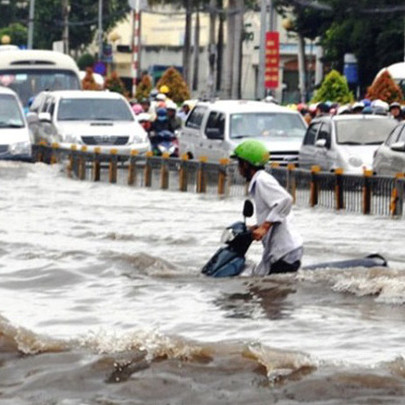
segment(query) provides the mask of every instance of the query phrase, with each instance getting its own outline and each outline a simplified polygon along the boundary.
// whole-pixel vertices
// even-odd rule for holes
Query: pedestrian
[[[396,102],[394,102],[390,104],[389,109],[389,114],[395,119],[399,122],[403,120],[404,118],[402,115],[401,107],[400,103]]]
[[[261,241],[264,247],[261,261],[252,271],[253,275],[264,276],[268,274],[294,272],[300,268],[303,251],[303,240],[292,224],[292,197],[278,182],[274,177],[265,171],[265,166],[269,159],[269,153],[266,147],[259,141],[251,139],[243,142],[235,148],[232,157],[237,159],[239,172],[249,183],[249,194],[254,202],[256,213],[257,225],[251,227],[253,240]]]
[[[167,114],[169,122],[169,129],[174,133],[175,131],[180,129],[182,125],[182,121],[181,120],[177,115],[177,104],[172,101],[170,101],[166,103]]]
[[[187,100],[183,102],[181,109],[178,113],[177,115],[179,116],[183,123],[186,121],[188,115],[191,110],[192,106],[191,101]]]

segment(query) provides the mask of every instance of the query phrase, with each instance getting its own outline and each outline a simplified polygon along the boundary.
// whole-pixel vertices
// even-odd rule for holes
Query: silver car
[[[398,173],[405,172],[405,122],[401,122],[391,132],[384,143],[376,150],[373,161],[373,170],[376,174],[383,175],[388,175],[392,176]]]
[[[390,132],[396,126],[396,121],[390,117],[386,116],[372,115],[359,115],[324,116],[314,119],[311,123],[304,138],[299,154],[299,165],[301,168],[308,169],[315,165],[320,167],[322,171],[333,171],[338,168],[342,168],[345,173],[353,173],[362,174],[364,170],[371,170],[372,166],[373,155],[378,146],[384,142]]]

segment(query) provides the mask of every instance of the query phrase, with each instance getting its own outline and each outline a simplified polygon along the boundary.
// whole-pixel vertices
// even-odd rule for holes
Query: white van
[[[13,89],[18,95],[25,109],[29,104],[30,99],[42,91],[47,90],[74,90],[82,88],[79,75],[79,70],[74,60],[69,56],[62,53],[48,50],[9,50],[1,52],[0,63],[0,85]]]
[[[197,159],[204,157],[211,161],[217,162],[222,158],[229,158],[236,146],[243,141],[250,138],[254,138],[264,143],[270,151],[270,161],[284,165],[298,161],[298,154],[307,126],[299,112],[283,107],[274,104],[256,101],[236,100],[220,100],[213,102],[198,102],[188,116],[179,136],[179,147],[180,155],[186,154],[191,158]]]
[[[28,127],[21,103],[20,102],[16,93],[10,89],[0,86],[0,160],[15,160],[32,161],[32,145],[33,141],[31,132]]]

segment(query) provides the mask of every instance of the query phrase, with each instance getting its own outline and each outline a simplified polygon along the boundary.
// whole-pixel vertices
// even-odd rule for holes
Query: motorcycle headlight
[[[9,146],[9,152],[14,155],[27,154],[31,154],[31,143],[29,142],[19,142]]]
[[[228,228],[224,230],[221,237],[220,242],[224,244],[227,243],[231,242],[234,238],[235,236],[232,230],[233,229]]]
[[[162,151],[162,153],[166,151],[166,148],[164,146],[160,145],[158,145],[158,148],[161,153]]]

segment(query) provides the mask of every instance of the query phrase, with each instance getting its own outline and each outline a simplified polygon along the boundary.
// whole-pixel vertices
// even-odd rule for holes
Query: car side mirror
[[[206,134],[207,138],[212,139],[216,139],[218,140],[223,139],[223,135],[219,128],[207,128],[206,130]]]
[[[391,150],[401,152],[405,152],[405,142],[395,142],[390,146]]]
[[[39,113],[38,118],[40,122],[49,122],[50,124],[51,120],[51,116],[50,113],[46,112],[41,112],[43,113]]]
[[[244,202],[243,211],[243,215],[245,218],[254,216],[253,215],[254,211],[253,203],[249,200],[245,200]]]
[[[319,139],[315,142],[315,146],[321,148],[326,147],[327,144],[327,140],[325,139]]]

